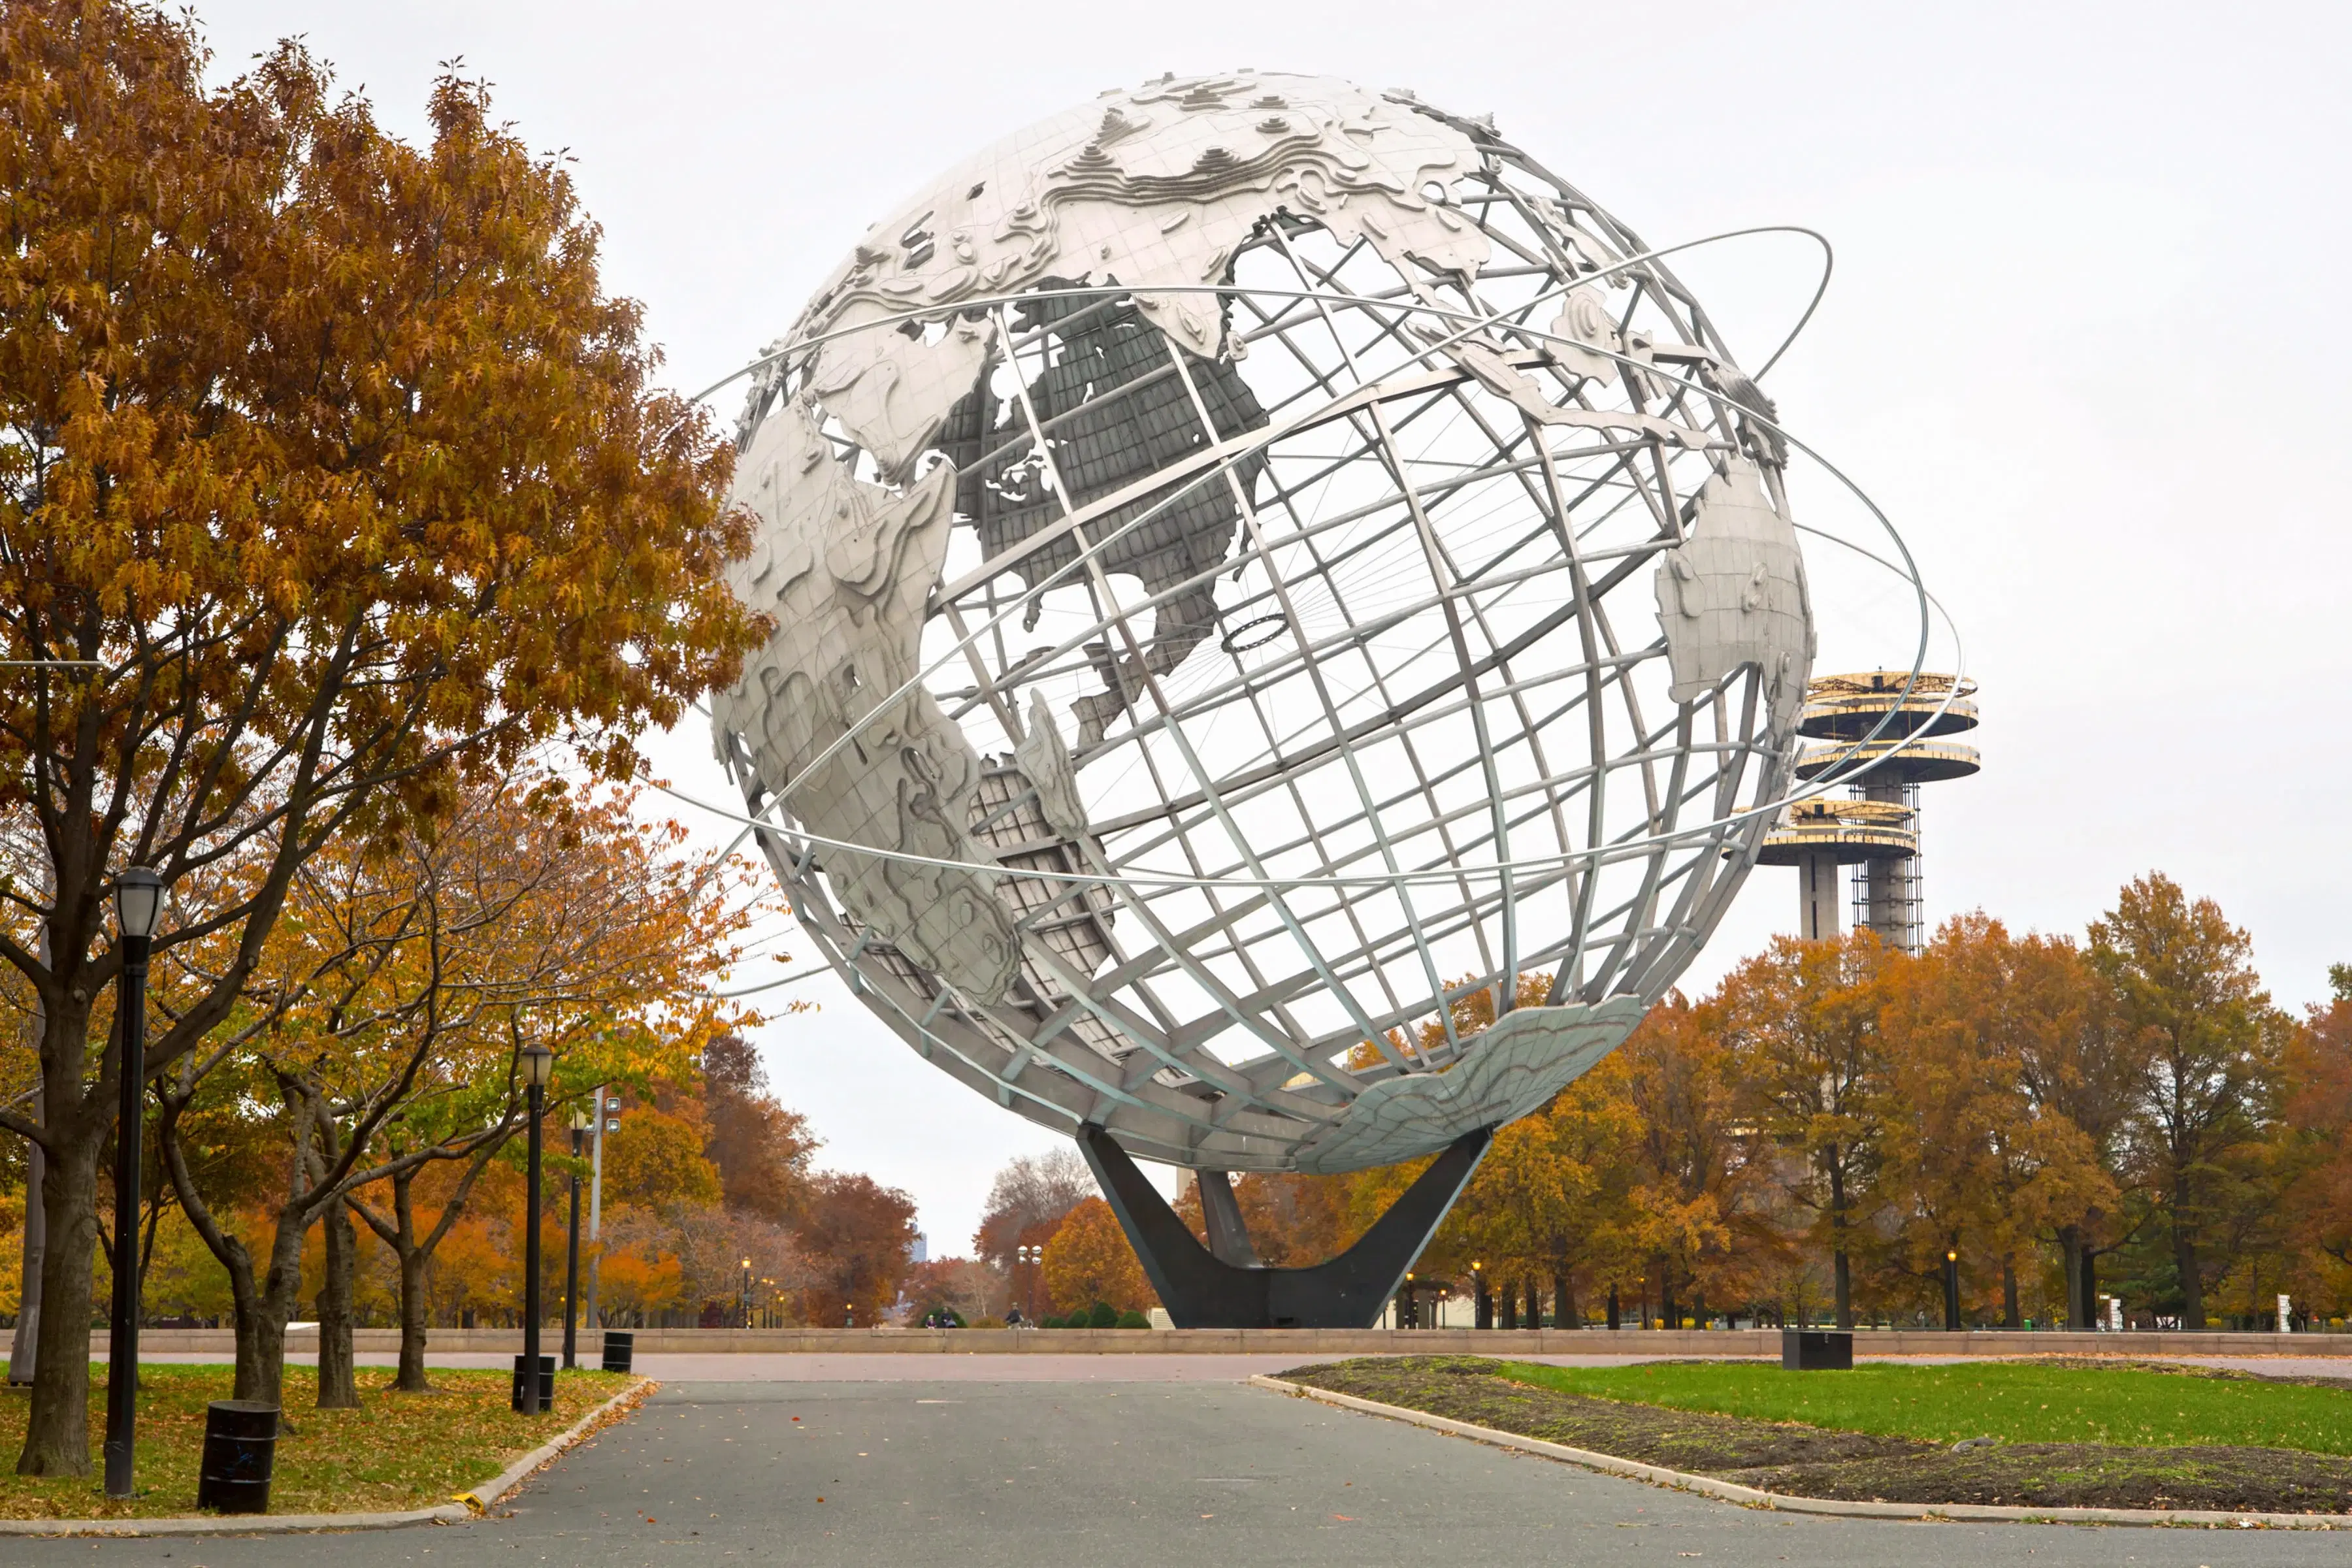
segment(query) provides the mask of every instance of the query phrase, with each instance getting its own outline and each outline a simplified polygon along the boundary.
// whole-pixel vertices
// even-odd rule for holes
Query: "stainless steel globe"
[[[1210,1171],[1342,1171],[1422,1154],[1531,1110],[1616,1046],[1697,952],[1746,876],[1783,787],[1815,637],[1773,413],[1688,291],[1633,232],[1484,123],[1328,79],[1243,72],[1115,91],[992,146],[874,227],[762,362],[741,421],[736,498],[758,512],[761,537],[734,585],[777,629],[713,709],[717,743],[805,931],[870,1008],[932,1063],[1014,1111],[1069,1131],[1091,1123],[1135,1155]],[[1499,1017],[1465,1034],[1454,1004],[1483,992]]]

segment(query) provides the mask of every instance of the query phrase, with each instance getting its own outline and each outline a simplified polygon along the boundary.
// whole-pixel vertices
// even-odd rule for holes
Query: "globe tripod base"
[[[1475,1130],[1454,1141],[1352,1247],[1323,1264],[1297,1269],[1225,1262],[1200,1242],[1106,1129],[1088,1123],[1078,1131],[1078,1145],[1176,1328],[1373,1328],[1412,1264],[1475,1172],[1492,1139],[1491,1130]],[[1216,1215],[1212,1232],[1241,1226],[1237,1206]],[[1204,1209],[1212,1202],[1211,1182],[1203,1179]],[[1219,1251],[1238,1251],[1230,1240]]]

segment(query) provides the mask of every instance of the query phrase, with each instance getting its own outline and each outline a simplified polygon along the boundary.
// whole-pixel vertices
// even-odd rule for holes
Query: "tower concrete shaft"
[[[1916,848],[1906,807],[1869,800],[1824,798],[1804,801],[1790,807],[1765,838],[1758,855],[1759,865],[1791,865],[1799,870],[1801,933],[1808,941],[1833,940],[1842,934],[1843,891],[1839,868],[1857,864],[1868,868],[1909,858]]]
[[[1834,940],[1843,934],[1843,879],[1840,875],[1840,862],[1832,853],[1819,852],[1801,855],[1797,861],[1800,886],[1801,935],[1806,941]]]

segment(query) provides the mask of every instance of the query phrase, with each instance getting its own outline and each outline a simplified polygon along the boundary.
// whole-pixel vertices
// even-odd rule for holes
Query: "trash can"
[[[606,1372],[628,1373],[632,1372],[634,1337],[632,1331],[606,1330],[604,1335],[601,1368]]]
[[[555,1380],[556,1358],[550,1353],[539,1356],[539,1385],[535,1411],[541,1414],[551,1410]],[[526,1370],[526,1357],[519,1354],[515,1356],[511,1387],[511,1408],[518,1413],[534,1414],[534,1407],[526,1402],[529,1375]]]
[[[1785,1370],[1852,1370],[1853,1336],[1851,1332],[1784,1329],[1782,1334],[1782,1365]]]
[[[201,1455],[197,1507],[234,1514],[267,1513],[274,1463],[274,1450],[279,1407],[258,1401],[215,1401],[208,1404],[205,1435]]]

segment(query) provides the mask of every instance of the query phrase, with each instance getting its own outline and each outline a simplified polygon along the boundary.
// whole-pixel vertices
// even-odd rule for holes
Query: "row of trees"
[[[730,1032],[714,1037],[677,1076],[604,1085],[618,1103],[604,1155],[602,1238],[583,1242],[586,1327],[688,1323],[877,1321],[896,1302],[914,1238],[912,1200],[861,1173],[813,1170],[818,1142],[804,1118],[777,1102],[749,1041]],[[288,1276],[293,1303],[316,1305],[330,1364],[348,1358],[352,1327],[396,1325],[403,1330],[400,1387],[425,1388],[423,1357],[431,1326],[510,1325],[520,1321],[527,1206],[519,1106],[502,1101],[496,1122],[467,1124],[463,1157],[449,1154],[348,1187],[341,1206],[300,1236]],[[299,1121],[257,1102],[215,1122],[209,1144],[181,1135],[194,1204],[167,1178],[149,1194],[141,1242],[142,1297],[151,1321],[237,1323],[269,1309],[249,1299],[225,1253],[263,1247],[289,1227],[274,1181],[296,1163]],[[550,1142],[541,1226],[542,1298],[555,1312],[562,1300],[568,1179],[590,1186],[592,1162],[568,1155],[560,1135]],[[0,1221],[22,1222],[24,1192],[0,1183]],[[14,1279],[0,1287],[0,1312],[19,1307]],[[24,1237],[0,1222],[0,1244],[13,1252]],[[104,1251],[96,1261],[100,1285],[111,1284]],[[339,1245],[331,1226],[350,1227]]]
[[[1063,1147],[1044,1154],[1017,1156],[996,1175],[973,1241],[974,1257],[936,1259],[910,1269],[905,1286],[906,1317],[916,1323],[941,1310],[968,1323],[995,1323],[1015,1310],[1030,1321],[1105,1307],[1110,1315],[1144,1311],[1158,1304],[1138,1258],[1076,1149]]]
[[[236,1394],[272,1399],[313,1236],[321,1321],[348,1326],[368,1248],[394,1258],[404,1325],[427,1315],[436,1256],[497,1175],[518,1120],[517,1052],[534,1043],[559,1052],[555,1114],[604,1081],[654,1103],[733,1017],[697,998],[729,959],[744,911],[725,868],[635,822],[635,737],[675,722],[770,629],[730,593],[721,572],[749,547],[747,520],[724,509],[733,454],[702,410],[658,388],[637,305],[602,291],[597,240],[560,158],[535,154],[492,114],[484,87],[449,75],[433,91],[428,145],[390,136],[295,43],[214,89],[192,18],[117,0],[14,0],[0,14],[0,994],[25,1021],[0,1068],[0,1125],[34,1149],[26,1344],[36,1370],[20,1473],[87,1474],[89,1351],[99,1258],[150,1268],[192,1235],[220,1269],[237,1330]],[[108,888],[131,865],[153,868],[168,889],[146,1058],[155,1146],[139,1237],[104,1236],[100,1210],[122,1061]],[[327,1352],[321,1397],[352,1398],[348,1352]]]
[[[1537,1114],[1507,1128],[1418,1267],[1424,1278],[1486,1280],[1502,1320],[1585,1321],[1622,1300],[1642,1321],[1705,1321],[1711,1311],[1840,1323],[1937,1317],[1947,1255],[1957,1253],[1967,1311],[1975,1321],[2091,1324],[2104,1295],[2121,1298],[2136,1321],[2205,1328],[2222,1319],[2269,1321],[2281,1292],[2323,1318],[2352,1312],[2352,968],[2334,972],[2335,1001],[2297,1019],[2272,1004],[2252,965],[2249,938],[2213,904],[2154,874],[2130,883],[2083,938],[2015,934],[1982,913],[1950,921],[1916,957],[1881,946],[1867,931],[1826,942],[1778,940],[1697,1003],[1673,994],[1653,1010],[1624,1047]],[[1340,1178],[1245,1177],[1237,1187],[1261,1251],[1308,1259],[1350,1242],[1416,1170],[1399,1167]],[[1461,1005],[1457,1029],[1488,1023],[1484,994]]]
[[[1791,1321],[1939,1321],[1947,1255],[1957,1254],[1967,1314],[1977,1322],[2089,1324],[2111,1295],[2139,1322],[2271,1321],[2279,1293],[2322,1319],[2352,1313],[2352,965],[2333,970],[2334,1001],[2298,1018],[2273,1005],[2252,966],[2249,939],[2214,905],[2156,874],[2131,882],[2083,937],[2017,935],[1982,913],[1952,920],[1917,956],[1884,947],[1866,931],[1832,942],[1777,941],[1696,1003],[1674,994],[1654,1008],[1624,1047],[1535,1114],[1501,1131],[1481,1170],[1415,1267],[1421,1278],[1490,1292],[1498,1321],[1706,1321],[1714,1313]],[[1075,1159],[1008,1168],[975,1242],[979,1263],[937,1265],[941,1300],[1002,1309],[1026,1289],[1015,1247],[1045,1246],[1041,1283],[1054,1307],[1150,1304],[1140,1272]],[[1235,1191],[1259,1255],[1273,1265],[1316,1263],[1353,1242],[1422,1167],[1416,1163],[1333,1177],[1245,1175]],[[1493,1021],[1488,992],[1458,1005],[1455,1029],[1472,1033]]]

